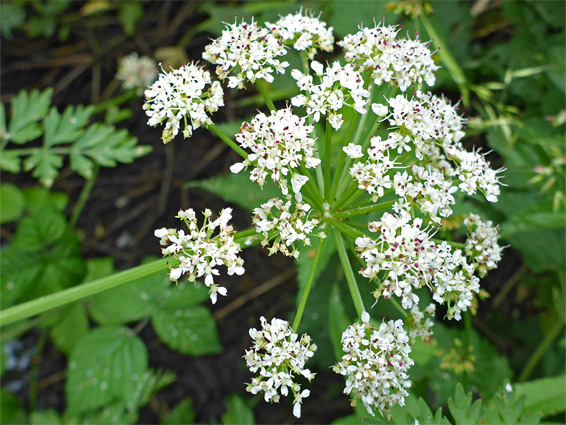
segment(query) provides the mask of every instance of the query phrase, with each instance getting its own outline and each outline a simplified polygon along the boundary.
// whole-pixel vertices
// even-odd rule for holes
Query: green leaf
[[[163,388],[176,381],[177,375],[171,371],[163,371],[159,370],[155,372],[151,371],[145,372],[141,379],[138,380],[137,386],[134,392],[128,395],[126,407],[133,410],[141,407],[147,404],[152,396]]]
[[[21,168],[20,160],[19,155],[13,154],[8,150],[4,150],[0,156],[0,169],[14,174],[20,172]]]
[[[128,35],[133,35],[135,32],[137,22],[143,17],[144,11],[143,6],[137,1],[128,1],[126,2],[121,2],[118,7],[118,17],[127,36]]]
[[[25,22],[26,16],[25,6],[24,3],[14,2],[2,2],[0,5],[0,26],[2,34],[5,38],[10,39],[12,36],[12,31],[18,28]]]
[[[71,168],[86,178],[90,177],[92,173],[92,164],[86,157],[104,167],[114,167],[118,163],[131,163],[134,159],[147,154],[152,149],[148,146],[138,146],[136,138],[131,136],[126,130],[116,130],[114,127],[98,123],[89,127],[79,140],[71,146],[70,158],[71,160]]]
[[[506,238],[511,235],[522,232],[537,229],[558,229],[566,227],[565,215],[564,211],[560,212],[553,212],[553,207],[551,202],[542,202],[532,206],[513,216],[502,225],[502,237]]]
[[[475,425],[478,421],[481,409],[481,400],[478,400],[472,404],[472,393],[465,394],[462,384],[458,383],[455,394],[454,399],[450,398],[448,401],[449,410],[453,417],[456,425]]]
[[[190,424],[194,423],[195,415],[193,408],[193,403],[190,398],[186,398],[180,402],[165,416],[161,419],[160,423],[164,425]],[[231,423],[237,423],[236,421]]]
[[[252,410],[244,399],[238,395],[232,394],[225,401],[226,409],[225,413],[221,417],[222,424],[228,425],[232,424],[251,425],[255,425],[256,421]]]
[[[123,400],[104,407],[79,414],[70,415],[67,411],[66,416],[66,424],[74,424],[79,423],[83,425],[118,424],[123,425],[135,424],[138,420],[138,411],[129,409],[125,405]]]
[[[27,416],[25,411],[21,405],[17,397],[12,393],[2,388],[0,391],[0,423],[5,424],[28,424]]]
[[[544,417],[552,416],[566,411],[566,405],[564,401],[566,398],[566,375],[556,377],[546,378],[514,385],[513,389],[517,396],[525,395],[526,398],[522,413],[527,414],[539,413]]]
[[[219,354],[222,350],[222,346],[219,340],[216,324],[208,308],[201,306],[193,306],[193,307],[182,309],[162,309],[154,312],[152,318],[152,322],[155,332],[163,342],[171,348],[187,355],[198,356],[208,354]]]
[[[89,303],[91,316],[100,324],[123,324],[135,321],[150,316],[156,311],[172,308],[186,308],[203,302],[208,299],[208,290],[205,286],[200,284],[196,286],[187,282],[181,282],[176,285],[172,284],[165,273],[149,277],[100,294],[90,299]]]
[[[44,145],[48,147],[59,144],[75,142],[84,132],[84,128],[87,124],[90,117],[94,111],[94,105],[85,107],[80,105],[76,107],[69,106],[65,109],[62,115],[54,107],[50,110],[43,123],[44,129]]]
[[[384,17],[387,25],[391,25],[395,24],[397,20],[397,16],[386,10],[385,6],[387,2],[377,2],[358,0],[343,1],[337,0],[331,1],[331,15],[328,24],[334,28],[335,37],[342,38],[348,34],[356,31],[359,25],[363,23],[364,26],[372,28],[374,25],[374,19],[379,21]]]
[[[517,396],[514,391],[509,392],[505,390],[501,390],[489,403],[486,409],[484,409],[484,415],[488,422],[506,425],[525,424],[538,424],[540,421],[540,414],[525,415],[522,413],[526,396]]]
[[[48,208],[44,208],[37,213],[31,216],[25,217],[21,220],[14,237],[12,241],[12,245],[24,251],[40,250],[48,245],[52,245],[63,236],[66,230],[66,221],[63,215]]]
[[[58,322],[51,330],[50,334],[54,344],[56,347],[67,355],[71,353],[74,347],[81,336],[87,332],[89,328],[89,324],[87,315],[82,304],[75,304],[68,309],[58,321]]]
[[[264,185],[262,190],[260,186],[253,182],[249,178],[249,173],[244,170],[237,174],[230,173],[224,176],[218,176],[205,180],[188,182],[187,188],[199,188],[205,190],[239,206],[250,211],[273,198],[282,196],[278,187],[268,183]]]
[[[32,425],[62,425],[63,423],[62,419],[58,412],[54,409],[49,409],[44,411],[34,411],[30,417]]]
[[[0,185],[0,224],[11,222],[18,219],[23,214],[24,206],[24,196],[16,185],[9,183],[4,183]]]
[[[9,125],[9,140],[15,143],[22,144],[37,138],[42,134],[42,130],[37,123],[44,118],[51,103],[51,99],[53,88],[49,88],[40,93],[38,90],[33,90],[29,93],[23,90],[11,101],[11,117]]]
[[[24,162],[24,170],[27,171],[33,170],[32,175],[37,178],[44,186],[48,188],[52,186],[56,177],[58,176],[58,171],[63,165],[63,160],[61,156],[42,149],[29,156]]]
[[[42,187],[36,186],[38,187],[31,187],[23,189],[23,193],[26,205],[26,210],[32,213],[36,213],[43,208],[48,207],[56,211],[63,212],[67,206],[69,201],[69,198],[67,194],[63,192],[51,192]]]
[[[117,402],[127,402],[137,389],[140,381],[146,374],[148,365],[148,357],[146,348],[142,340],[128,329],[123,327],[101,327],[91,331],[80,338],[71,354],[67,370],[65,389],[68,415],[74,415]]]

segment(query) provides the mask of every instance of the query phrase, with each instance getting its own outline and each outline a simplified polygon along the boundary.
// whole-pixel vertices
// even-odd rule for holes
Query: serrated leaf
[[[48,147],[59,144],[74,142],[80,138],[84,131],[84,128],[87,124],[90,117],[94,111],[94,106],[91,105],[86,107],[80,105],[76,107],[68,106],[61,115],[54,106],[49,112],[43,121],[44,133],[44,145]]]
[[[21,162],[19,156],[15,154],[13,154],[8,150],[4,150],[0,156],[0,169],[14,174],[20,172],[21,168]]]
[[[150,370],[146,372],[138,382],[135,391],[131,394],[129,396],[127,400],[127,407],[132,410],[142,407],[148,403],[152,395],[158,392],[165,387],[176,381],[177,375],[171,371],[165,371],[159,370],[155,372]]]
[[[23,90],[19,92],[17,96],[11,101],[11,114],[9,126],[9,141],[19,144],[22,144],[35,139],[43,132],[37,123],[45,117],[51,103],[51,98],[53,90],[51,87],[41,92],[37,90],[33,90],[29,93]]]
[[[59,425],[63,424],[61,417],[58,412],[54,409],[50,409],[43,411],[35,411],[30,415],[31,423],[33,425]]]
[[[70,416],[111,404],[118,401],[126,402],[136,390],[140,381],[145,375],[148,369],[148,356],[146,348],[142,340],[128,329],[123,327],[101,327],[91,331],[80,338],[71,354],[67,370],[65,389],[67,404],[67,412]]]
[[[46,246],[54,243],[63,236],[66,230],[66,221],[63,215],[48,208],[44,208],[37,213],[31,216],[25,217],[21,220],[14,237],[12,241],[12,245],[24,251],[39,250]]]
[[[42,209],[47,207],[56,211],[63,212],[67,206],[69,201],[69,198],[67,194],[63,192],[51,192],[42,187],[36,186],[38,187],[31,187],[23,189],[23,193],[26,205],[26,210],[31,213],[35,213]]]
[[[25,202],[23,194],[18,187],[10,183],[5,183],[0,185],[0,224],[11,222],[18,219],[23,213]]]
[[[193,407],[193,403],[190,398],[186,398],[180,402],[165,416],[161,419],[160,423],[164,425],[193,424],[195,417],[195,413]]]
[[[59,170],[63,165],[63,160],[61,156],[51,153],[46,150],[39,150],[28,157],[24,162],[24,167],[25,171],[33,170],[32,175],[37,178],[44,186],[48,188],[52,186],[56,177],[58,176]]]
[[[67,424],[95,425],[108,424],[132,425],[136,423],[138,419],[138,414],[137,410],[128,409],[125,405],[123,401],[122,401],[97,409],[88,411],[78,415],[72,415],[67,412],[65,416]]]
[[[526,396],[525,404],[522,413],[527,414],[539,413],[544,417],[552,416],[566,411],[566,405],[564,401],[566,398],[566,375],[556,377],[546,378],[514,385],[513,390],[517,397],[524,395]]]
[[[237,174],[230,173],[224,176],[213,177],[206,180],[194,181],[187,183],[187,188],[199,188],[205,190],[239,206],[250,211],[273,198],[282,196],[278,186],[275,186],[270,183],[266,183],[262,188],[258,185],[249,179],[249,173],[244,170]]]
[[[87,332],[89,328],[89,324],[87,315],[82,304],[75,304],[66,311],[51,330],[50,335],[55,346],[60,350],[67,355],[71,353],[74,347],[81,336]]]
[[[154,312],[152,318],[152,322],[155,332],[163,342],[171,348],[184,354],[195,356],[220,353],[222,350],[217,330],[216,324],[208,308],[201,306],[193,306],[193,307],[182,309],[161,309]]]
[[[81,173],[81,164],[85,162],[78,159],[82,155],[90,158],[99,165],[106,167],[113,167],[118,163],[130,163],[136,158],[140,157],[148,153],[152,149],[148,146],[138,146],[136,138],[131,136],[126,130],[116,130],[114,127],[98,123],[89,127],[79,140],[71,146],[71,157],[72,161],[71,166],[75,171]]]
[[[449,410],[453,417],[456,425],[473,425],[478,422],[481,409],[481,400],[477,400],[472,405],[472,393],[465,394],[462,384],[458,383],[455,393],[454,399],[452,398],[448,399]]]
[[[227,425],[233,424],[250,425],[255,425],[256,421],[252,410],[244,399],[238,395],[232,394],[225,401],[226,409],[225,413],[221,417],[222,424]]]

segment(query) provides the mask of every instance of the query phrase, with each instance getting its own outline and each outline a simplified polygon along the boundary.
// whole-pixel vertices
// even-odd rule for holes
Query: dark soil
[[[139,265],[143,257],[161,255],[153,230],[158,227],[177,227],[175,216],[179,209],[193,208],[198,211],[207,207],[216,212],[227,205],[224,201],[203,191],[185,188],[186,181],[206,178],[226,172],[237,156],[205,130],[198,130],[189,140],[179,138],[164,146],[160,139],[161,129],[148,128],[140,99],[131,105],[133,116],[119,125],[138,137],[140,144],[153,146],[152,153],[129,164],[101,170],[91,195],[76,227],[81,231],[85,258],[113,256],[117,270]],[[114,77],[117,59],[134,51],[151,56],[155,48],[175,45],[186,32],[206,17],[198,13],[198,2],[145,2],[145,13],[133,38],[125,36],[116,15],[109,13],[83,20],[87,25],[73,25],[67,41],[59,42],[56,37],[31,39],[17,31],[11,40],[2,39],[1,100],[5,104],[21,89],[54,87],[54,104],[61,109],[68,105],[97,103],[119,93]],[[186,397],[192,398],[199,423],[208,423],[224,412],[223,400],[233,392],[249,398],[244,385],[251,377],[241,357],[250,343],[248,332],[250,327],[258,326],[260,316],[288,318],[294,308],[297,285],[292,261],[280,255],[268,257],[264,251],[254,248],[245,251],[246,275],[229,280],[229,297],[223,298],[213,307],[224,351],[221,355],[192,358],[173,351],[161,344],[149,324],[140,333],[149,349],[150,367],[173,370],[179,379],[157,394],[148,406],[141,410],[139,423],[158,423],[160,416]],[[302,423],[328,423],[351,412],[347,398],[339,395],[343,380],[329,371],[321,370],[303,409]],[[64,412],[64,382],[65,358],[48,341],[41,355],[32,361],[39,362],[38,409],[52,408]],[[290,404],[284,401],[278,405],[269,405],[259,398],[254,410],[258,423],[295,423]],[[65,168],[52,189],[66,192],[71,200],[68,212],[73,209],[85,180]],[[186,46],[189,59],[199,59],[208,38],[208,34],[198,33]],[[515,271],[518,259],[512,257],[507,266],[503,264],[491,286],[500,286]],[[36,184],[32,178],[23,174],[12,176],[3,174],[4,181],[13,181],[22,187]],[[249,213],[236,208],[235,224],[240,231],[250,224]],[[25,346],[33,347],[40,333],[33,330],[24,337]],[[16,375],[6,374],[4,383],[17,379],[29,381],[30,371]],[[266,291],[240,304],[241,297],[247,297],[250,290],[264,287]],[[217,117],[222,120],[235,115],[229,104]],[[29,390],[24,387],[17,394],[27,407]],[[85,3],[73,2],[69,9],[77,13]],[[11,235],[8,228],[2,235],[5,240]],[[500,288],[489,288],[493,294]]]

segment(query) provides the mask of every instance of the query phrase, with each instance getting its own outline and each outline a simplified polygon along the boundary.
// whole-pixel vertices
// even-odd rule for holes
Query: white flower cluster
[[[431,317],[434,317],[436,310],[436,305],[432,303],[426,307],[424,311],[420,311],[417,305],[414,304],[405,321],[405,325],[408,330],[408,334],[411,341],[414,342],[418,338],[424,339],[433,335],[431,328],[435,325]],[[430,316],[425,318],[425,315]]]
[[[210,73],[194,63],[190,63],[168,73],[164,71],[156,82],[145,91],[146,102],[143,107],[149,117],[148,125],[155,126],[166,120],[166,125],[163,131],[162,139],[165,144],[178,135],[181,119],[184,124],[183,136],[188,139],[192,134],[193,130],[205,124],[211,124],[210,115],[224,105],[222,87],[218,81],[211,82]]]
[[[365,107],[370,93],[364,87],[364,82],[361,76],[351,64],[342,65],[337,61],[324,69],[323,64],[313,60],[311,67],[320,80],[320,84],[314,85],[312,75],[302,73],[295,68],[292,72],[292,77],[296,80],[300,89],[307,92],[309,96],[299,95],[291,99],[293,106],[306,106],[307,114],[312,116],[315,122],[319,121],[321,114],[326,115],[333,128],[337,130],[342,126],[343,118],[338,112],[351,98],[355,111],[363,115],[367,112]]]
[[[240,245],[233,240],[234,229],[228,223],[231,218],[232,208],[222,210],[217,220],[208,220],[213,213],[207,208],[204,213],[204,223],[199,230],[194,209],[178,212],[177,218],[184,222],[188,229],[188,233],[182,230],[162,228],[155,230],[155,236],[160,238],[160,244],[166,247],[161,250],[164,256],[174,255],[181,262],[176,266],[170,269],[170,280],[176,281],[187,273],[189,282],[194,282],[198,278],[204,277],[204,283],[209,288],[210,298],[213,304],[217,302],[217,294],[225,296],[227,292],[226,288],[217,285],[214,281],[214,276],[220,275],[217,266],[224,265],[227,269],[228,275],[242,275],[245,271],[243,267],[244,261],[238,255],[241,250]],[[218,234],[215,238],[211,236],[218,228]]]
[[[141,96],[146,87],[151,84],[157,79],[158,69],[154,60],[146,56],[140,56],[134,52],[118,60],[118,70],[116,76],[116,78],[122,81],[122,87],[127,90],[132,89],[136,89],[136,93]]]
[[[497,264],[501,259],[501,254],[504,248],[499,246],[498,241],[500,231],[498,226],[494,226],[490,220],[484,221],[476,214],[470,213],[463,223],[469,228],[470,233],[466,242],[465,253],[471,260],[475,266],[480,277],[484,277],[488,271],[497,268]]]
[[[369,223],[369,231],[379,233],[376,240],[366,236],[357,238],[356,243],[358,255],[365,261],[366,267],[360,270],[360,274],[369,279],[379,281],[378,293],[387,299],[394,295],[401,298],[403,308],[410,309],[420,301],[414,290],[427,286],[432,292],[434,300],[441,304],[448,302],[447,318],[460,320],[462,311],[466,311],[471,304],[475,294],[479,292],[479,280],[474,274],[474,266],[468,263],[461,250],[452,251],[452,247],[446,242],[438,245],[432,240],[426,229],[422,229],[423,222],[421,218],[412,219],[409,213],[402,209],[397,214],[384,213],[380,221]],[[377,277],[381,273],[383,277]]]
[[[281,62],[277,57],[286,55],[286,48],[267,28],[258,26],[253,20],[248,24],[243,19],[241,23],[225,24],[226,28],[222,33],[221,37],[215,40],[204,49],[203,58],[208,61],[217,65],[216,72],[221,80],[228,78],[228,88],[243,88],[246,81],[253,83],[258,79],[263,79],[270,83],[274,80],[273,72],[284,74],[288,62]]]
[[[365,311],[362,315],[362,323],[349,326],[342,334],[342,343],[345,354],[340,362],[332,368],[335,372],[346,377],[346,385],[343,393],[353,395],[352,405],[355,406],[359,398],[370,414],[375,416],[373,409],[377,409],[381,413],[385,412],[395,405],[405,406],[405,398],[408,394],[407,389],[412,385],[406,372],[415,363],[409,356],[411,349],[408,335],[404,329],[402,320],[392,321],[381,324],[378,330],[369,323],[370,317]]]
[[[313,355],[317,348],[315,344],[311,344],[311,339],[306,333],[300,338],[293,331],[287,321],[275,318],[269,324],[265,318],[261,317],[262,330],[250,329],[249,333],[254,343],[252,349],[246,351],[244,358],[249,369],[253,373],[259,372],[259,377],[254,377],[245,390],[254,394],[264,392],[264,399],[268,402],[279,402],[280,395],[287,396],[290,389],[294,396],[294,404],[293,413],[296,417],[300,417],[302,400],[310,395],[310,391],[306,389],[301,391],[301,386],[296,380],[297,376],[302,376],[310,382],[316,374],[305,368],[306,363]]]
[[[435,81],[434,72],[439,69],[432,58],[432,54],[425,43],[405,38],[396,38],[400,28],[396,26],[385,26],[381,23],[372,28],[361,27],[359,32],[345,37],[343,41],[337,43],[344,49],[344,54],[347,61],[352,63],[361,71],[369,70],[376,85],[380,85],[384,82],[395,82],[405,92],[412,84],[421,85],[424,80],[431,87]]]
[[[319,220],[315,218],[309,220],[307,213],[310,209],[310,205],[302,203],[298,203],[295,207],[295,213],[290,213],[291,201],[285,202],[278,198],[274,198],[263,204],[259,207],[253,210],[254,215],[252,221],[258,233],[262,233],[264,238],[261,244],[264,246],[268,245],[271,231],[277,230],[278,234],[269,250],[269,254],[271,255],[279,251],[285,255],[298,258],[299,252],[295,247],[295,242],[300,240],[306,245],[310,245],[310,240],[308,236],[318,224]],[[279,213],[273,214],[273,207]]]
[[[303,15],[302,7],[299,12],[282,17],[274,24],[267,22],[265,26],[272,29],[274,35],[285,42],[289,42],[293,44],[293,48],[298,51],[305,51],[311,61],[317,53],[318,49],[329,52],[333,51],[334,40],[332,27],[326,29],[326,23],[321,21],[318,17],[314,17],[312,11],[307,15]]]
[[[500,192],[498,174],[505,169],[492,170],[488,161],[477,151],[467,152],[460,141],[464,135],[462,128],[462,118],[456,113],[456,108],[444,99],[428,93],[417,92],[413,98],[409,100],[400,95],[388,100],[390,113],[387,117],[390,125],[410,134],[415,147],[415,155],[420,160],[425,159],[438,168],[438,172],[450,176],[454,176],[460,180],[459,188],[470,196],[480,190],[484,193],[488,201],[495,203]]]
[[[367,162],[355,162],[349,170],[350,174],[358,183],[358,188],[365,191],[372,196],[371,201],[375,202],[385,194],[385,190],[392,188],[392,183],[391,176],[387,174],[391,169],[396,168],[395,162],[390,159],[388,150],[386,149],[387,145],[383,143],[380,137],[372,137],[370,140],[370,146],[367,150],[368,158]],[[352,158],[358,158],[363,157],[361,150],[361,146],[350,143],[349,145],[343,148],[344,152]]]
[[[250,123],[244,122],[240,133],[236,135],[236,141],[244,148],[251,149],[252,153],[243,162],[232,165],[230,169],[234,174],[253,164],[255,168],[251,172],[250,179],[263,187],[265,180],[269,173],[273,181],[278,184],[283,194],[287,196],[289,192],[287,178],[290,177],[292,189],[298,202],[302,201],[301,189],[309,178],[293,170],[303,167],[310,168],[318,167],[321,160],[315,157],[313,148],[316,141],[309,136],[314,127],[305,124],[306,118],[301,118],[293,114],[290,108],[272,111],[269,116],[260,113],[254,117]]]

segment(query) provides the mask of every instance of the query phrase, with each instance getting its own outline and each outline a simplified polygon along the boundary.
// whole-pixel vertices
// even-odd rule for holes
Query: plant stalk
[[[333,227],[332,231],[336,242],[336,246],[345,275],[352,298],[355,307],[360,320],[364,311],[363,303],[351,264],[344,243],[342,236],[339,230]]]
[[[249,154],[238,145],[230,138],[226,135],[217,127],[213,124],[208,124],[207,128],[216,135],[243,158],[246,160]]]

